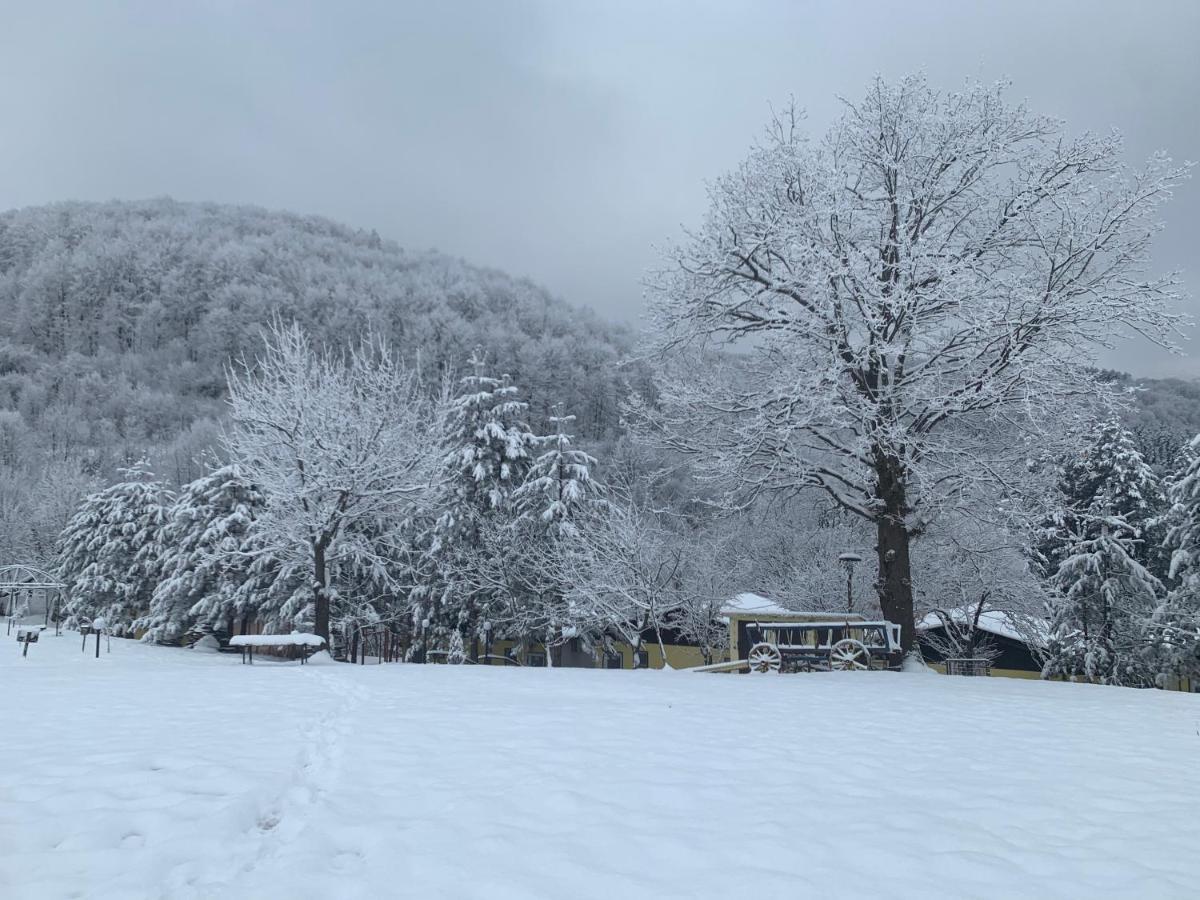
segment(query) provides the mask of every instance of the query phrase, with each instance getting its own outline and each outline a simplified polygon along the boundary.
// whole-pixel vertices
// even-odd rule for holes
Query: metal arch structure
[[[0,611],[8,615],[13,615],[19,601],[25,601],[29,613],[35,610],[34,601],[40,601],[45,624],[49,624],[52,612],[57,616],[62,604],[62,595],[66,585],[56,579],[52,575],[37,567],[24,564],[0,566]]]

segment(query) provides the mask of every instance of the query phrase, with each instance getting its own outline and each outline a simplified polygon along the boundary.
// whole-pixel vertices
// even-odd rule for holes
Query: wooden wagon
[[[752,621],[744,623],[749,648],[745,658],[750,672],[757,673],[842,670],[847,671],[877,668],[898,668],[902,661],[900,626],[890,622],[845,619],[804,622]]]

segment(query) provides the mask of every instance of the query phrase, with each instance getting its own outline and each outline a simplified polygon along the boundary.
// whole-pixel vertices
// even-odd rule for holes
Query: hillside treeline
[[[619,431],[619,401],[639,375],[618,365],[633,347],[633,332],[561,302],[535,284],[436,253],[411,253],[376,235],[316,218],[254,208],[157,200],[140,202],[64,203],[0,214],[0,558],[46,560],[66,517],[84,490],[113,480],[116,469],[146,455],[161,478],[179,485],[201,474],[201,453],[214,442],[224,410],[225,372],[231,359],[259,352],[263,327],[275,316],[296,321],[322,343],[346,347],[370,330],[430,377],[462,368],[474,347],[482,347],[496,368],[511,374],[525,389],[532,425],[545,428],[557,402],[572,410],[584,441],[606,442]]]

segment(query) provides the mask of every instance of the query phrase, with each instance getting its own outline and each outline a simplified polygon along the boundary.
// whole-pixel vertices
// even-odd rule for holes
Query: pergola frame
[[[57,617],[61,610],[62,602],[62,595],[66,585],[54,579],[52,575],[37,567],[25,564],[0,566],[0,608],[6,614],[11,616],[16,606],[16,599],[21,593],[29,594],[40,592],[45,600],[44,609],[44,624],[49,624],[52,609]]]

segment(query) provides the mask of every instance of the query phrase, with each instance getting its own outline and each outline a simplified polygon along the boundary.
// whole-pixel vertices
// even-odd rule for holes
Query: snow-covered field
[[[1000,679],[950,679],[925,673],[852,673],[749,677],[683,673],[428,666],[240,665],[237,657],[157,648],[117,640],[100,660],[80,653],[78,635],[44,637],[23,660],[11,638],[0,644],[0,898],[417,897],[544,898],[679,897],[1194,897],[1199,889],[1200,696]]]

